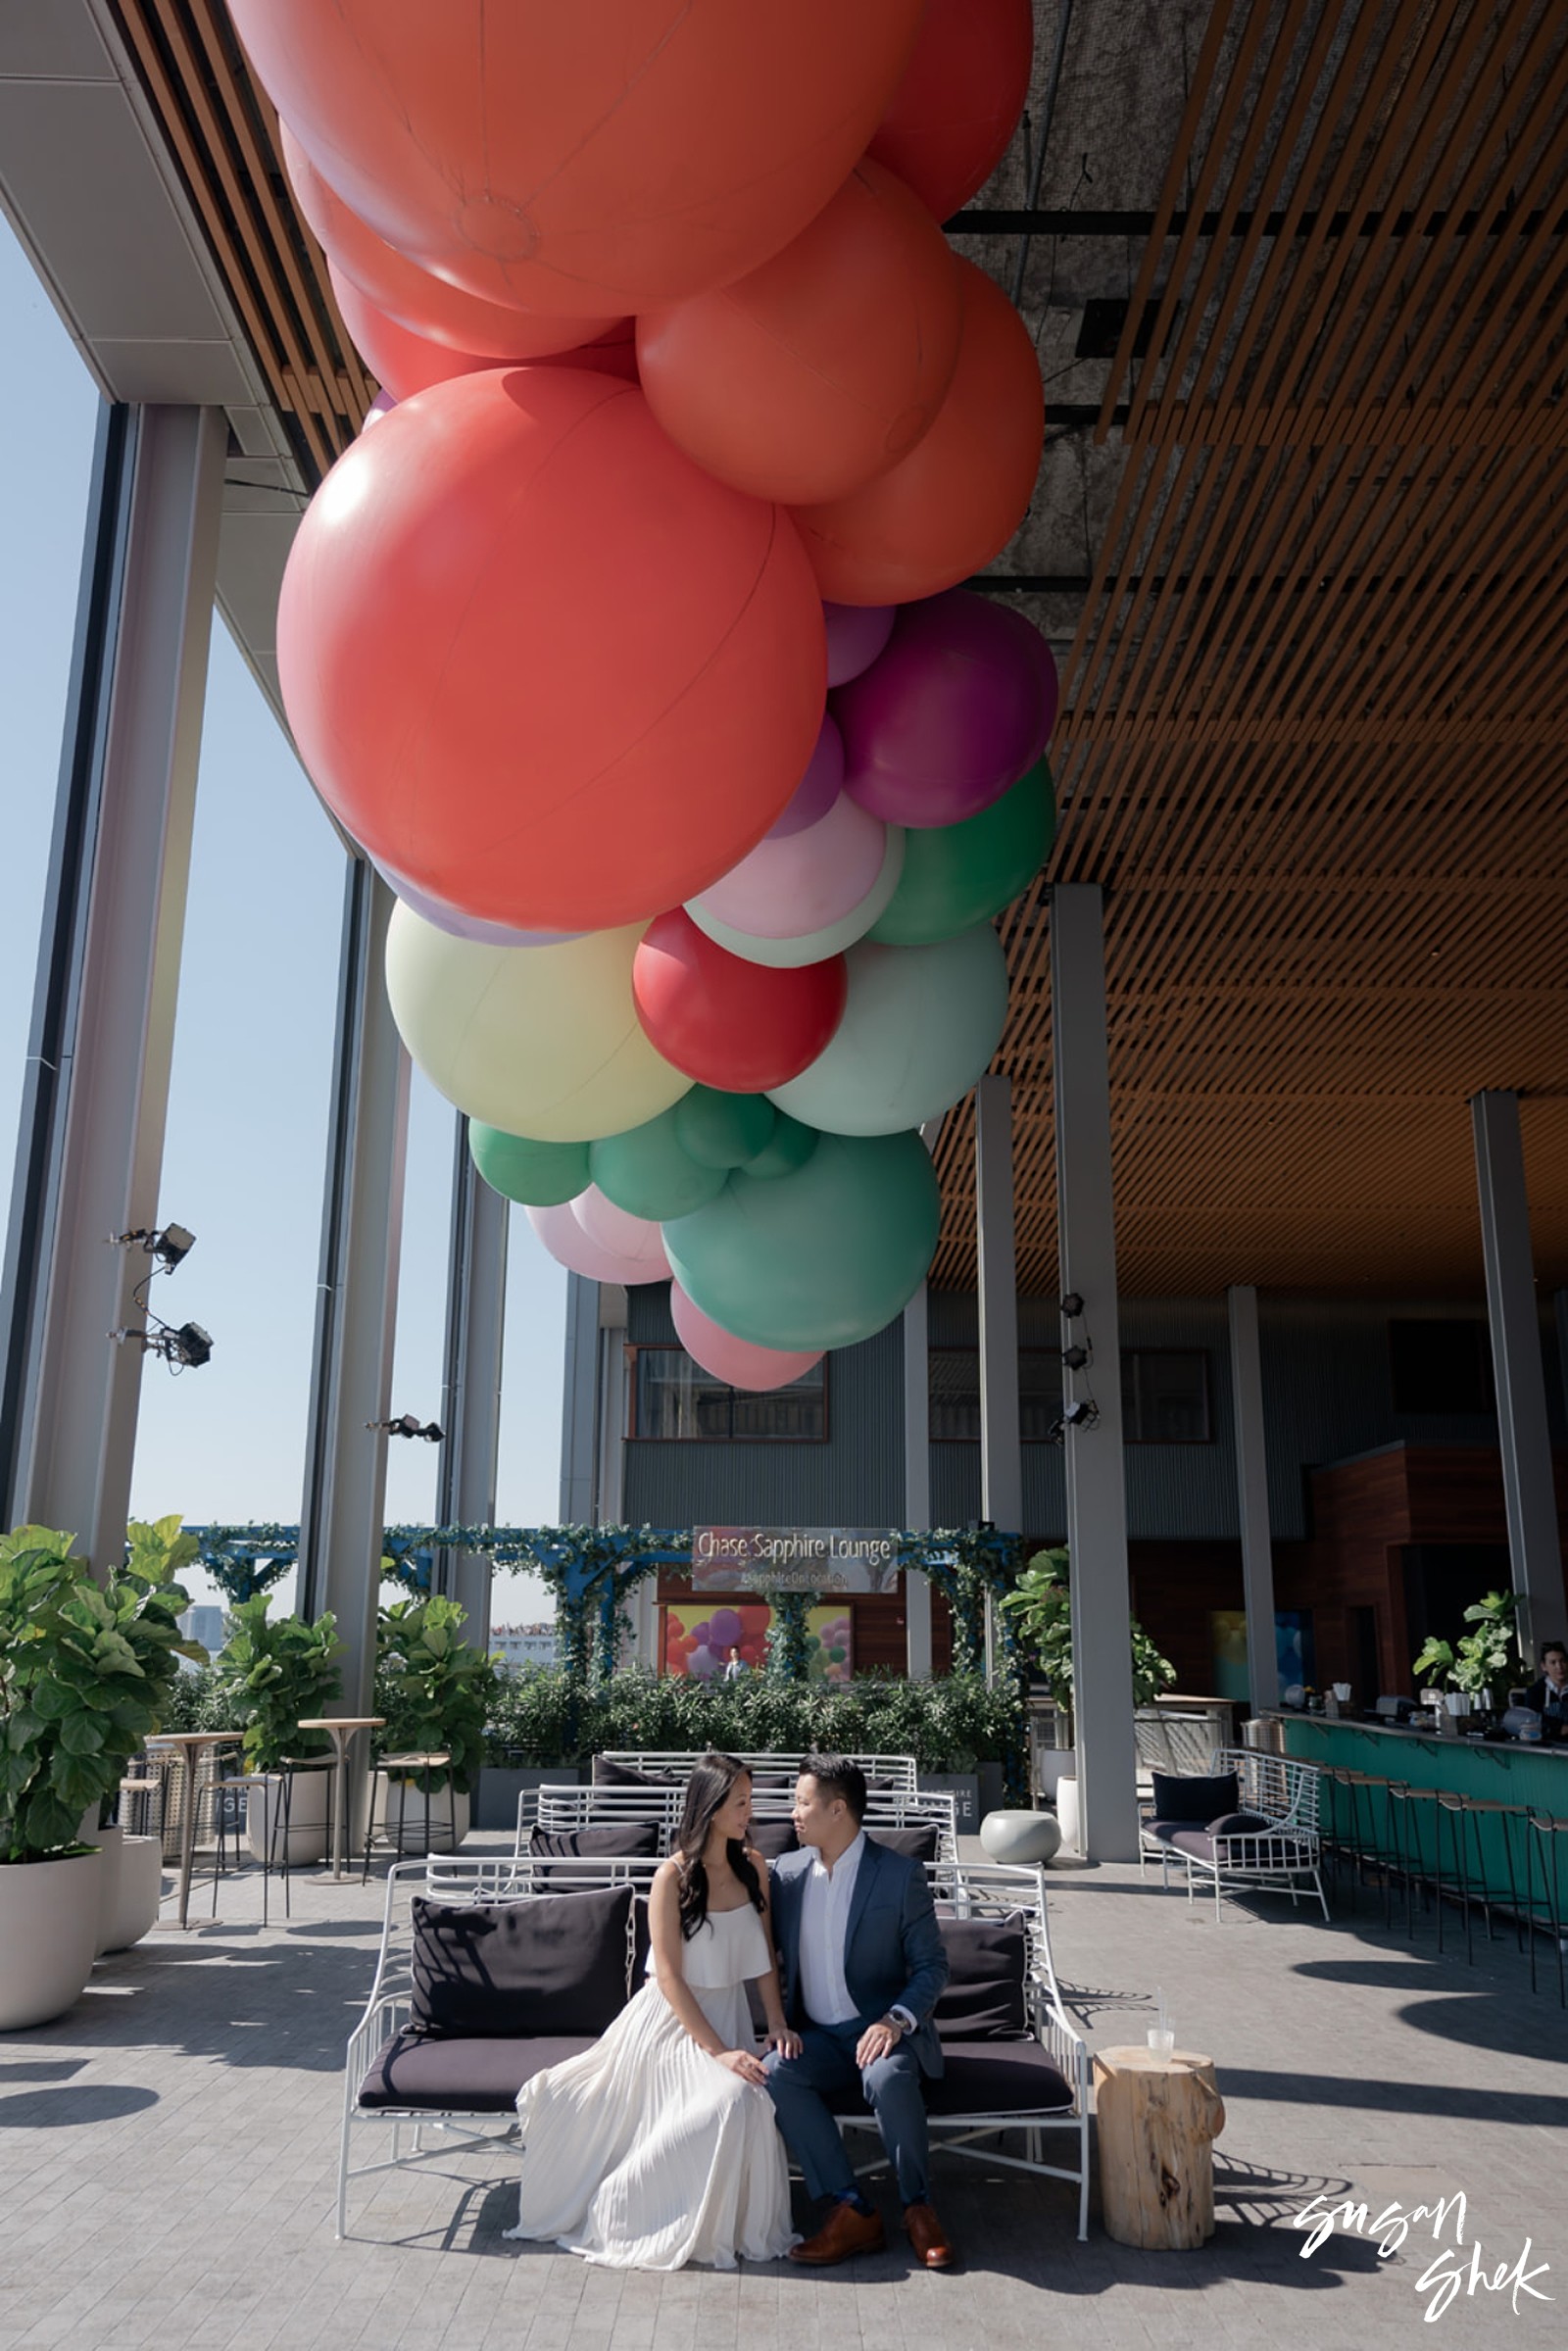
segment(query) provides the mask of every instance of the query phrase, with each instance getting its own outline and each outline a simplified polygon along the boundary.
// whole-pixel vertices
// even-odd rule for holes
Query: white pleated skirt
[[[732,2270],[739,2260],[777,2260],[799,2239],[791,2226],[787,2159],[767,2091],[743,2081],[695,2044],[654,1981],[647,1982],[592,2049],[542,2073],[522,2088],[517,2101],[523,2154],[518,2225],[509,2237],[549,2241],[604,2267],[672,2271],[693,2262]],[[743,1984],[690,1987],[727,2048],[752,2047],[756,2038]]]

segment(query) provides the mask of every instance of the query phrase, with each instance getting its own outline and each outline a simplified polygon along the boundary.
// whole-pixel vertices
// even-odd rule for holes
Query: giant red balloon
[[[923,0],[233,0],[234,21],[260,77],[323,177],[380,236],[426,269],[488,299],[553,314],[615,316],[669,302],[742,276],[779,250],[827,203],[870,139],[911,53]]]
[[[434,277],[384,241],[338,197],[315,168],[285,123],[279,123],[280,147],[287,174],[303,215],[331,261],[383,318],[416,335],[483,360],[525,360],[573,348],[601,333],[605,320],[597,317],[551,318],[487,301]]]
[[[412,331],[383,313],[329,260],[328,273],[343,319],[359,352],[376,378],[400,401],[438,382],[510,364],[485,354],[463,351]],[[587,367],[636,381],[635,348],[627,321],[614,323],[579,348],[548,355],[550,365],[560,367]],[[602,330],[601,321],[575,321],[575,325]]]
[[[1033,45],[1033,0],[929,0],[912,55],[869,148],[870,155],[904,178],[942,222],[986,183],[1008,145],[1028,94]]]
[[[824,623],[808,566],[786,515],[716,484],[672,447],[636,390],[598,373],[541,366],[465,375],[402,402],[339,460],[304,518],[289,559],[278,614],[278,656],[286,707],[301,756],[324,799],[367,852],[447,905],[516,928],[582,931],[646,917],[708,886],[760,840],[791,798],[820,733],[825,694]]]
[[[800,968],[770,968],[744,960],[707,937],[681,908],[658,917],[637,947],[632,971],[633,998],[643,1030],[661,1055],[698,1082],[730,1093],[760,1093],[786,1080],[762,1073],[787,1067],[792,1077],[806,1070],[831,1041],[843,1015],[847,995],[847,967],[842,955]]]
[[[658,419],[694,460],[734,486],[789,505],[839,497],[896,463],[929,429],[952,377],[957,355],[961,302],[956,259],[929,212],[889,172],[863,159],[823,211],[782,252],[737,283],[638,318],[639,374]]]
[[[1028,511],[1044,443],[1044,408],[1039,367],[1031,338],[1006,295],[975,265],[959,261],[965,315],[957,366],[946,399],[931,429],[898,465],[842,499],[793,510],[825,600],[852,606],[918,601],[958,583],[985,565],[1004,547]]]

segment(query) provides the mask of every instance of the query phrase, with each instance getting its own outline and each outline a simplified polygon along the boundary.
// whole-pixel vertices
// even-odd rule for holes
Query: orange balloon
[[[711,473],[752,494],[798,506],[838,497],[896,464],[929,428],[954,373],[962,304],[955,257],[929,213],[890,172],[863,160],[819,216],[776,257],[737,283],[637,319],[640,378],[655,415],[674,440]]]
[[[1008,146],[1028,94],[1033,49],[1033,0],[929,0],[911,58],[869,147],[869,154],[906,180],[941,222],[983,188]]]
[[[493,303],[443,282],[405,258],[349,209],[321,177],[285,123],[279,122],[280,142],[286,172],[305,219],[326,252],[330,263],[387,321],[423,339],[444,344],[480,362],[522,360],[557,354],[591,340],[604,329],[602,317],[551,318]]]
[[[328,273],[343,320],[359,353],[380,383],[399,401],[432,385],[461,375],[509,365],[505,360],[461,350],[413,332],[386,316],[329,259]],[[558,367],[585,367],[636,382],[636,359],[631,320],[617,322],[580,348],[549,355],[549,364]],[[577,327],[600,328],[602,321],[577,320]]]
[[[367,223],[419,267],[488,299],[554,314],[614,316],[668,303],[743,275],[783,247],[826,203],[870,140],[913,47],[923,0],[234,0],[233,19],[259,76],[321,174]]]
[[[982,269],[959,261],[964,307],[959,356],[950,390],[929,432],[898,465],[843,499],[793,510],[824,598],[839,604],[873,606],[917,601],[959,583],[987,563],[1005,546],[1029,508],[1043,448],[1044,411],[1039,366],[1031,339],[1010,301]]]
[[[825,631],[810,569],[786,515],[715,483],[674,449],[635,389],[598,373],[544,365],[463,375],[403,402],[341,457],[305,516],[290,555],[278,612],[278,659],[290,722],[308,771],[348,831],[375,857],[449,906],[519,928],[579,932],[645,918],[708,886],[760,840],[785,807],[813,751],[825,701]]]

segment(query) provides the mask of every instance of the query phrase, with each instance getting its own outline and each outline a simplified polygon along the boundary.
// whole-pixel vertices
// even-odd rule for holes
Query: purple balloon
[[[888,648],[867,671],[833,696],[833,711],[845,740],[845,793],[884,820],[926,829],[959,823],[997,801],[1043,754],[1054,721],[1058,697],[1054,661],[1040,633],[1022,615],[1000,603],[961,589],[900,608]]]
[[[385,388],[379,391],[370,405],[361,427],[362,432],[367,431],[398,405],[395,397]]]
[[[896,607],[857,607],[825,602],[823,609],[827,641],[828,684],[831,689],[859,675],[883,651],[893,630]]]
[[[844,750],[841,734],[832,718],[825,715],[816,745],[805,775],[785,809],[764,838],[771,840],[789,837],[816,823],[839,797],[844,775]]]
[[[402,903],[431,925],[452,936],[482,944],[504,947],[552,946],[582,935],[516,929],[470,914],[424,891],[392,868],[372,860],[376,869]]]

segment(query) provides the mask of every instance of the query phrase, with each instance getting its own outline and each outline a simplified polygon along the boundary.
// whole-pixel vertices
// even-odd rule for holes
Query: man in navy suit
[[[822,2225],[790,2258],[820,2267],[884,2245],[882,2218],[861,2195],[827,2099],[858,2085],[872,2109],[896,2174],[911,2246],[924,2266],[943,2270],[953,2263],[953,2250],[928,2200],[928,2137],[921,2076],[940,2076],[944,2059],[931,2016],[948,1976],[948,1964],[923,1866],[865,1837],[866,1782],[860,1769],[842,1756],[809,1755],[797,1785],[793,1820],[802,1850],[781,1857],[772,1870],[772,1912],[786,2019],[801,2042],[798,2054],[774,2047],[765,2063],[778,2125],[813,2197],[831,2201]]]

